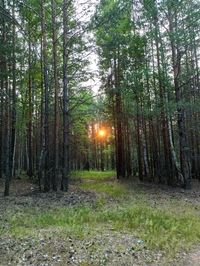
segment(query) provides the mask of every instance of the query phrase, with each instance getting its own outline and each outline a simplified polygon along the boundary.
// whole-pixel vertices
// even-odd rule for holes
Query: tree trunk
[[[178,118],[178,131],[179,135],[180,153],[181,170],[184,180],[184,186],[187,190],[191,188],[191,172],[190,151],[188,141],[185,128],[185,111],[184,107],[182,103],[183,97],[179,81],[179,77],[181,69],[181,53],[179,49],[179,44],[174,42],[174,37],[176,33],[177,35],[176,26],[176,13],[173,21],[173,19],[171,10],[168,10],[169,24],[169,30],[172,37],[170,39],[171,43],[172,57],[173,68],[174,80],[174,84],[176,99]]]
[[[13,47],[12,52],[12,80],[13,78],[12,87],[12,112],[11,131],[11,159],[10,157],[11,165],[11,176],[13,177],[15,173],[15,156],[16,138],[16,55],[15,57],[16,49],[16,34],[15,23],[13,23],[12,28],[13,28],[12,33],[12,43]],[[14,2],[13,0],[12,15],[14,19],[15,17],[15,9]]]
[[[45,15],[44,2],[45,1],[41,0],[41,27],[42,31],[43,47],[42,55],[43,59],[43,65],[44,85],[44,191],[47,192],[50,190],[50,177],[49,156],[49,79],[48,75],[47,46],[46,32],[45,21]]]
[[[53,190],[56,191],[57,189],[57,184],[59,172],[59,150],[58,152],[59,140],[58,136],[59,130],[59,122],[58,95],[59,91],[58,74],[58,70],[57,63],[58,65],[57,52],[57,43],[56,45],[57,39],[56,19],[56,9],[55,0],[51,0],[52,18],[52,34],[53,54],[53,61],[54,81],[54,98],[55,96],[54,105],[54,171],[52,177],[52,182]]]
[[[32,72],[31,63],[31,46],[30,33],[30,29],[29,31],[29,52],[28,58],[29,70],[28,75],[29,73],[28,80],[28,90],[29,88],[28,97],[28,176],[31,177],[33,176],[33,166],[32,155],[33,157],[32,150],[32,79],[31,70]]]
[[[63,159],[62,180],[61,189],[65,191],[69,190],[68,189],[70,165],[69,164],[69,134],[69,99],[68,78],[68,51],[67,47],[68,23],[67,17],[68,2],[69,1],[65,0],[63,2]]]

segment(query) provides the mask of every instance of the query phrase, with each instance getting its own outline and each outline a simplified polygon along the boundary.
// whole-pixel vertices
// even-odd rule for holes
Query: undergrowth
[[[40,213],[37,209],[25,210],[16,214],[8,219],[10,226],[9,234],[17,236],[32,235],[38,233],[38,230],[54,228],[60,230],[64,235],[68,233],[73,234],[80,237],[89,232],[95,234],[95,228],[111,228],[116,231],[125,230],[142,239],[148,248],[159,249],[165,251],[167,255],[175,255],[178,250],[189,247],[200,240],[200,221],[198,216],[187,214],[177,216],[173,213],[158,208],[156,209],[142,202],[135,202],[131,204],[114,205],[112,209],[105,206],[97,206],[95,208],[84,206],[73,208],[58,208]]]
[[[6,217],[8,225],[6,230],[0,223],[0,234],[5,235],[22,236],[37,235],[45,229],[50,233],[56,230],[56,234],[62,237],[73,234],[79,237],[83,237],[87,234],[96,234],[99,227],[102,232],[111,229],[117,231],[125,231],[143,240],[147,248],[152,249],[158,249],[164,251],[167,256],[173,256],[182,249],[187,249],[192,245],[200,241],[200,228],[199,209],[190,208],[189,203],[184,207],[183,201],[180,200],[180,207],[185,211],[176,211],[179,201],[167,201],[167,207],[158,204],[154,206],[149,202],[145,196],[137,197],[136,193],[140,194],[135,189],[131,196],[131,190],[127,184],[122,184],[118,182],[105,181],[107,178],[113,178],[113,172],[106,173],[88,172],[77,173],[77,176],[82,176],[84,182],[78,185],[85,190],[93,190],[99,193],[99,199],[94,207],[86,205],[65,208],[61,207],[53,207],[49,210],[41,210],[35,207],[27,209],[23,208],[14,214],[10,214]],[[113,203],[108,204],[105,194],[119,200]],[[95,178],[101,180],[101,182],[93,182]]]

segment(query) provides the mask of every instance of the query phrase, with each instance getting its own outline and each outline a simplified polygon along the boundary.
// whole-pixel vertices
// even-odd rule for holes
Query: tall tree
[[[69,129],[69,98],[68,77],[68,29],[69,31],[68,19],[67,10],[69,10],[68,4],[69,4],[67,0],[64,0],[63,3],[63,161],[62,178],[62,182],[61,189],[65,191],[68,189],[69,177],[69,169],[70,171],[69,164],[69,159],[70,161],[69,154],[69,138],[70,134]]]

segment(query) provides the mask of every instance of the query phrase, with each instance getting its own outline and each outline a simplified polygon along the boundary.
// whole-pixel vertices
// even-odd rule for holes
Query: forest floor
[[[192,191],[187,191],[177,188],[170,188],[166,186],[130,182],[120,183],[115,180],[113,172],[77,172],[74,177],[68,192],[39,193],[36,185],[25,179],[12,181],[10,196],[6,198],[3,197],[3,184],[0,180],[0,265],[4,266],[11,265],[36,265],[40,266],[55,265],[78,265],[82,266],[105,265],[125,266],[142,265],[162,265],[195,266],[200,265],[200,215],[200,183],[194,182]]]

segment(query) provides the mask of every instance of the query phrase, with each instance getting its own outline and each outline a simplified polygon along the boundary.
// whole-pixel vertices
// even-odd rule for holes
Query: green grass
[[[115,171],[107,171],[103,172],[95,171],[78,171],[73,173],[73,177],[82,179],[84,181],[78,186],[82,189],[87,190],[91,190],[100,193],[116,198],[121,197],[119,198],[126,196],[127,194],[127,186],[113,181],[113,178],[117,176]]]
[[[168,198],[158,201],[156,205],[152,204],[152,201],[148,201],[148,194],[138,192],[136,188],[129,188],[127,184],[116,182],[111,182],[111,178],[116,174],[113,172],[104,172],[106,173],[82,171],[82,172],[74,173],[84,181],[78,185],[85,190],[92,190],[100,194],[95,207],[85,205],[76,207],[59,207],[41,212],[39,208],[22,209],[14,214],[7,214],[6,219],[9,226],[5,228],[0,223],[0,235],[27,236],[37,235],[45,231],[49,234],[63,237],[68,235],[74,235],[78,237],[85,237],[89,234],[95,234],[98,232],[105,233],[111,228],[116,231],[129,233],[143,240],[146,247],[150,249],[158,249],[164,251],[167,256],[173,256],[182,249],[188,249],[192,245],[200,242],[200,229],[199,208],[190,203],[186,203],[182,200]],[[106,199],[105,194],[121,200],[108,204],[106,204]],[[99,179],[99,183],[94,181]]]
[[[94,180],[98,181],[97,180],[101,181],[110,179],[114,177],[116,177],[116,172],[114,171],[106,171],[102,172],[98,171],[76,171],[72,173],[72,177],[77,178],[93,180]]]
[[[9,234],[19,236],[38,234],[38,230],[48,229],[59,230],[64,235],[69,233],[81,237],[85,233],[95,233],[97,228],[112,228],[117,231],[124,230],[142,239],[148,248],[153,248],[160,249],[166,252],[167,255],[173,255],[182,248],[187,248],[200,241],[200,220],[198,216],[190,213],[184,214],[178,216],[171,212],[157,208],[156,209],[143,202],[135,202],[130,204],[114,205],[110,208],[99,206],[95,209],[86,206],[82,206],[74,208],[58,208],[42,212],[38,212],[38,209],[25,210],[13,216],[8,217],[8,219],[10,226]]]
[[[98,193],[102,193],[105,195],[111,196],[111,197],[115,198],[119,198],[127,196],[128,192],[127,186],[119,183],[113,183],[115,182],[109,183],[93,183],[87,182],[89,183],[84,183],[80,184],[80,188],[86,190],[90,190],[94,191]]]
[[[81,236],[83,232],[83,228],[82,228],[85,224],[90,223],[91,215],[91,208],[81,206],[77,208],[55,208],[41,213],[37,208],[28,209],[24,209],[24,211],[16,214],[17,215],[10,216],[9,223],[10,221],[10,232],[6,232],[16,236],[37,235],[39,230],[47,229],[48,228],[53,230],[53,231],[58,229],[62,231],[63,229],[67,232],[72,233],[78,236]]]

